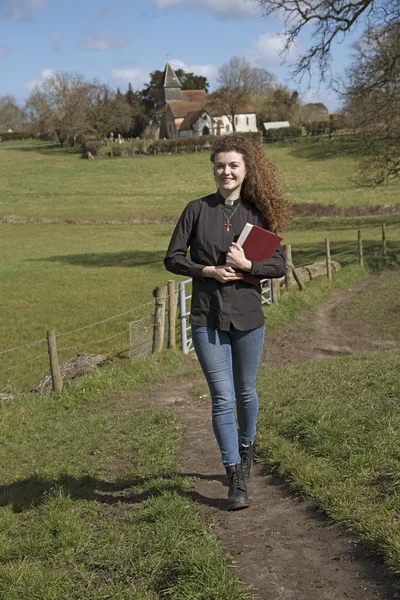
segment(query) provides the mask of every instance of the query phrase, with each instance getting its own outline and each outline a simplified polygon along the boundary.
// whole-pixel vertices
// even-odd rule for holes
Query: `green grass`
[[[173,228],[171,223],[137,225],[4,223],[0,227],[2,250],[0,257],[0,300],[2,307],[0,322],[2,333],[0,352],[38,340],[44,340],[48,329],[53,328],[59,333],[69,332],[149,302],[147,307],[106,323],[59,339],[60,361],[78,352],[121,353],[126,356],[129,340],[128,323],[151,313],[152,292],[155,286],[165,284],[172,276],[165,271],[162,262]],[[144,157],[96,162],[82,159],[79,153],[42,142],[15,142],[1,145],[0,175],[6,183],[0,192],[0,214],[27,217],[99,218],[103,219],[177,214],[190,198],[203,194],[213,188],[208,154]],[[356,229],[363,229],[366,264],[374,268],[383,266],[379,242],[382,217],[303,219],[294,221],[284,236],[286,242],[292,244],[295,265],[324,258],[324,237],[330,237],[333,259],[342,250],[340,246],[352,243],[338,259],[344,265],[356,262]],[[307,144],[272,145],[265,148],[281,168],[283,179],[296,188],[302,201],[303,185],[309,185],[313,169],[330,177],[343,177],[343,162],[356,160],[356,151],[349,140],[337,142],[307,140]],[[48,369],[46,342],[40,345],[1,356],[0,391],[8,383],[29,374],[28,379],[18,381],[13,389],[29,389]],[[396,264],[400,239],[399,217],[387,216],[388,264]],[[150,317],[135,329],[139,355],[144,354],[151,341]],[[299,178],[290,183],[290,178],[297,169],[296,165],[301,165]],[[337,170],[328,164],[325,171],[325,161],[339,161]],[[397,188],[389,185],[394,203]],[[352,203],[352,188],[348,188],[348,202]],[[364,196],[362,202],[367,204],[373,196]],[[33,361],[19,368],[17,363]]]
[[[6,142],[0,146],[0,177],[2,181],[0,196],[0,217],[70,219],[115,219],[172,216],[177,216],[189,200],[209,193],[214,189],[209,153],[171,155],[154,157],[136,156],[131,158],[94,161],[83,159],[79,153],[43,141]],[[361,206],[400,203],[400,181],[375,189],[360,188],[352,181],[360,149],[359,140],[335,139],[306,140],[292,144],[272,144],[265,147],[266,152],[278,167],[283,187],[289,198],[294,202],[333,204],[339,206]]]
[[[161,358],[151,358],[132,365],[104,368],[101,372],[83,378],[56,397],[28,396],[3,404],[1,414],[0,479],[0,596],[6,600],[72,600],[110,598],[121,600],[152,600],[160,597],[181,600],[243,600],[249,596],[233,571],[231,559],[223,553],[208,523],[200,518],[190,498],[190,481],[179,472],[176,451],[181,428],[172,410],[148,407],[149,384],[161,384],[177,373],[190,373],[193,369],[191,362],[173,352]]]
[[[144,355],[151,344],[152,291],[158,285],[164,285],[173,275],[164,270],[163,259],[174,225],[165,223],[136,225],[86,225],[0,224],[2,251],[0,258],[0,300],[2,307],[0,322],[2,333],[0,352],[38,340],[45,340],[39,345],[0,355],[1,370],[12,369],[0,374],[0,391],[8,384],[26,375],[26,379],[18,381],[11,389],[24,390],[37,383],[48,370],[46,335],[47,329],[55,329],[58,334],[74,330],[148,303],[144,308],[97,326],[60,338],[58,345],[61,361],[79,352],[120,353],[127,357],[129,342],[129,322],[150,315],[135,330],[135,345],[138,355]],[[337,257],[344,265],[357,262],[356,247],[356,229],[362,228],[365,244],[365,262],[373,267],[383,265],[380,243],[380,220],[374,216],[346,220],[336,219],[319,219],[316,227],[312,219],[294,221],[284,240],[293,245],[293,258],[296,265],[324,258],[324,236],[330,236],[333,259],[340,250],[334,250],[343,244],[354,243],[343,250],[353,252]],[[395,263],[400,247],[400,230],[397,217],[387,217],[388,262]],[[276,317],[277,322],[286,320],[283,306]],[[309,301],[304,297],[295,300],[301,306]],[[20,368],[17,364],[38,358]],[[118,333],[116,339],[107,339]]]
[[[337,521],[344,523],[369,545],[384,556],[386,561],[396,573],[400,573],[400,467],[399,458],[400,436],[400,417],[398,409],[398,400],[400,396],[400,351],[387,351],[363,356],[350,357],[267,370],[259,375],[259,388],[261,403],[257,442],[260,459],[271,465],[275,471],[284,476],[296,490],[314,498],[323,510]]]

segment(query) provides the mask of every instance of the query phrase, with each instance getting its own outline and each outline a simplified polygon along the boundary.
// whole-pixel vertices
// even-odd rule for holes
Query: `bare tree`
[[[272,86],[275,80],[273,75],[266,70],[252,67],[247,59],[238,57],[233,57],[229,62],[221,66],[219,70],[217,81],[219,85],[218,89],[211,95],[208,107],[213,111],[227,116],[232,126],[233,131],[236,131],[235,122],[235,117],[246,105],[250,103],[255,96],[265,94]]]
[[[357,175],[358,182],[367,185],[378,185],[393,177],[400,175],[400,31],[393,28],[383,33],[381,28],[368,30],[359,42],[355,44],[352,63],[346,72],[343,96],[345,100],[344,112],[355,128],[364,133],[364,156],[360,163]]]
[[[286,50],[295,41],[302,30],[307,26],[311,26],[309,37],[310,43],[305,53],[301,55],[294,69],[294,75],[302,75],[306,72],[309,72],[314,64],[318,65],[321,78],[325,77],[329,67],[331,56],[331,48],[334,40],[341,40],[359,24],[365,29],[378,28],[387,32],[399,30],[400,0],[251,0],[261,7],[265,15],[274,15],[284,19],[286,30]]]
[[[8,95],[6,96],[0,97],[0,131],[6,131],[9,129],[16,130],[28,127],[27,126],[27,116],[23,109],[19,107],[14,97]]]
[[[95,84],[87,82],[81,74],[60,72],[52,75],[44,80],[40,87],[35,88],[27,102],[27,108],[33,121],[37,123],[41,131],[57,134],[58,138],[62,144],[74,145],[78,136],[84,134],[88,128],[88,109],[90,98],[90,94]]]

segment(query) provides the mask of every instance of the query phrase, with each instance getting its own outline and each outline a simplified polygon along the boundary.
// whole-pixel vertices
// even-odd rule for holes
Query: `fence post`
[[[285,248],[286,267],[285,280],[285,285],[287,290],[291,290],[293,282],[292,261],[291,245],[286,243]]]
[[[325,243],[326,261],[327,279],[332,280],[331,260],[330,249],[330,243],[329,238],[325,238]]]
[[[62,380],[60,371],[57,351],[55,330],[47,330],[48,349],[50,360],[50,367],[52,379],[53,391],[57,392],[62,390]]]
[[[386,241],[386,236],[385,223],[382,223],[382,242],[383,256],[386,256],[387,254]]]
[[[168,348],[176,348],[176,316],[177,308],[175,282],[174,280],[168,280],[168,315],[169,329],[169,333]]]
[[[279,289],[280,285],[279,280],[280,279],[275,278],[271,279],[271,299],[273,304],[278,304],[279,302]]]
[[[166,304],[167,286],[157,286],[154,292],[155,298],[154,329],[153,342],[152,354],[162,351],[163,346],[164,342],[165,322],[165,310]]]
[[[359,262],[360,266],[364,266],[363,254],[363,250],[362,237],[361,230],[358,230],[358,244]]]
[[[182,350],[184,354],[188,354],[187,334],[186,327],[186,305],[185,286],[184,282],[179,282],[179,293],[180,315],[180,320],[181,340]]]

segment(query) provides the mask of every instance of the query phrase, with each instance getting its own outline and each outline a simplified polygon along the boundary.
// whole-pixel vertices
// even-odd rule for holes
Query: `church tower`
[[[165,68],[161,82],[159,86],[159,104],[160,106],[170,101],[175,100],[181,101],[181,90],[182,86],[174,71],[168,62],[165,67]]]

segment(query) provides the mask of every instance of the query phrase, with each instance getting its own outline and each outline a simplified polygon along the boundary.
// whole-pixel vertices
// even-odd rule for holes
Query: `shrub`
[[[85,137],[85,138],[82,139],[82,148],[85,154],[89,152],[94,156],[98,156],[100,153],[102,144],[100,140]]]
[[[17,131],[13,132],[0,132],[0,137],[2,141],[21,140],[33,139],[37,137],[38,137],[38,132],[34,131]]]
[[[154,154],[165,153],[192,152],[203,149],[206,147],[208,148],[215,137],[210,135],[208,136],[197,136],[167,139],[152,141],[151,148]]]
[[[312,121],[304,124],[308,135],[322,135],[330,132],[330,125],[331,123],[328,121]]]
[[[263,142],[263,138],[261,130],[256,132],[237,132],[239,133],[245,137],[251,140],[253,143],[260,144]]]
[[[119,144],[113,144],[113,145],[110,152],[110,156],[113,157],[119,157],[123,155],[122,149]]]
[[[212,135],[206,136],[194,136],[178,138],[173,138],[153,141],[151,145],[151,151],[155,154],[164,153],[195,152],[210,148],[216,137]],[[248,138],[257,143],[262,143],[262,137],[259,132],[240,132],[244,137]]]

